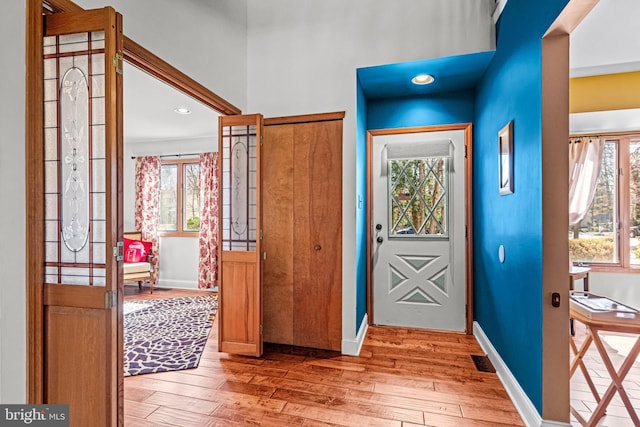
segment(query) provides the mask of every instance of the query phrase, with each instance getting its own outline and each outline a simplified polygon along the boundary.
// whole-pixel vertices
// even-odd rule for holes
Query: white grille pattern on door
[[[399,303],[441,305],[439,301],[442,297],[448,297],[447,280],[448,265],[434,272],[427,267],[431,265],[441,257],[438,256],[395,255],[395,259],[401,262],[395,265],[388,264],[389,278],[389,292],[390,294],[399,287],[406,285],[410,286],[409,281],[418,282],[423,286],[418,285],[412,286],[409,291],[404,292],[401,296],[397,297],[395,301]],[[441,293],[441,295],[436,296],[427,291],[427,289],[432,289],[437,293]],[[404,272],[400,271],[401,268]]]

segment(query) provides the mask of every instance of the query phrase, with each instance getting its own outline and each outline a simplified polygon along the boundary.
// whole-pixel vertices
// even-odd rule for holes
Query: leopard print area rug
[[[217,308],[217,295],[188,297],[126,302],[124,321],[124,375],[128,376],[160,372],[188,369],[197,367],[208,337]]]

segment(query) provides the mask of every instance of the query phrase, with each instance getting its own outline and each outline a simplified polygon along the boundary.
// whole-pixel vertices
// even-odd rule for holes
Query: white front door
[[[373,135],[371,144],[372,172],[372,258],[373,324],[455,331],[466,331],[466,245],[465,228],[466,224],[465,187],[465,130]]]

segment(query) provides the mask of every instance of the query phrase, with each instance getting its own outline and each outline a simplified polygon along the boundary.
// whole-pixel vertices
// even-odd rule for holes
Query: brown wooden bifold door
[[[220,252],[219,257],[219,322],[218,349],[222,352],[255,356],[261,356],[263,347],[262,332],[261,204],[261,191],[260,150],[262,138],[262,116],[257,114],[241,116],[220,116],[219,121],[219,158],[221,162],[220,172],[219,229]]]
[[[118,237],[122,232],[121,180],[122,150],[122,57],[121,16],[111,8],[46,15],[43,44],[44,86],[44,193],[44,326],[44,403],[69,404],[71,426],[116,426],[122,411],[118,397],[122,384],[122,350],[119,346],[118,311],[120,269]]]

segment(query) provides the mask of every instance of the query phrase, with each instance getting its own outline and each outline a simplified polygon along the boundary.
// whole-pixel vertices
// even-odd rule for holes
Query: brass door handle
[[[318,251],[321,250],[321,246],[317,244],[314,246],[314,250]]]

